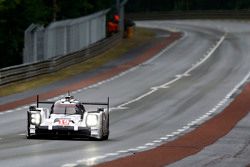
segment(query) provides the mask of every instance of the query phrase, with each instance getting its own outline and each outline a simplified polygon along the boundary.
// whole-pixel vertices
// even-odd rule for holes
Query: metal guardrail
[[[126,14],[126,18],[130,18],[136,20],[163,20],[182,19],[250,19],[250,10],[210,10],[206,11],[171,11],[165,12],[167,11],[161,12],[150,12],[136,13],[132,13]]]
[[[39,75],[46,74],[60,70],[71,65],[76,64],[90,58],[94,57],[103,52],[111,48],[119,42],[122,38],[122,33],[118,33],[110,37],[90,45],[89,47],[84,49],[64,56],[56,57],[53,58],[48,60],[38,62],[19,65],[9,67],[0,69],[0,86],[9,84],[9,83],[26,80]]]

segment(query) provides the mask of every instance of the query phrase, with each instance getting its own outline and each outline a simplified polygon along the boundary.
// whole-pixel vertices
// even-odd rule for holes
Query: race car
[[[39,101],[39,96],[37,96],[37,106],[30,106],[27,112],[27,138],[30,138],[42,136],[66,136],[90,138],[94,139],[103,140],[107,140],[109,136],[109,97],[107,101],[103,103],[95,102],[81,102],[77,100],[72,96],[68,95],[68,96],[54,102],[48,101]],[[49,108],[43,107],[38,106],[43,104],[49,106]],[[86,107],[90,109],[92,105],[92,109],[87,110]]]

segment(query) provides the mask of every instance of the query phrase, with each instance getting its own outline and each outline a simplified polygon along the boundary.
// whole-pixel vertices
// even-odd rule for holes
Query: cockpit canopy
[[[50,113],[55,114],[66,114],[64,115],[68,114],[70,115],[77,114],[83,114],[85,111],[84,107],[81,103],[77,102],[78,103],[64,102],[59,101],[55,103],[52,107],[52,112]]]

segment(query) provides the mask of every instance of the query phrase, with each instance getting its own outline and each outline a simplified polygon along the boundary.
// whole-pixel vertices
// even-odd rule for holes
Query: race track
[[[92,101],[104,101],[108,95],[111,99],[110,138],[108,141],[95,141],[62,139],[64,140],[42,139],[27,140],[24,135],[26,123],[26,109],[22,109],[12,112],[4,112],[0,113],[0,160],[0,166],[22,167],[33,166],[41,167],[44,166],[86,166],[95,164],[120,157],[132,154],[135,152],[150,149],[162,143],[173,139],[199,125],[199,120],[192,128],[190,124],[205,114],[212,109],[215,111],[202,120],[211,118],[215,114],[223,110],[229,103],[234,98],[234,94],[226,99],[224,103],[220,103],[240,82],[245,80],[250,71],[250,37],[250,24],[238,21],[201,21],[197,20],[193,21],[185,20],[187,21],[145,21],[137,22],[138,26],[148,27],[179,31],[183,32],[183,36],[177,41],[173,43],[147,62],[135,67],[124,73],[107,81],[79,91],[73,94],[77,99]]]

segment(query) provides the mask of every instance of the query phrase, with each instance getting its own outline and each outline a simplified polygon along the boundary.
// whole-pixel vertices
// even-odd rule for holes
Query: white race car
[[[109,97],[107,103],[89,102],[79,102],[69,95],[64,98],[54,102],[49,102],[47,101],[43,102],[39,101],[39,96],[37,96],[37,106],[30,106],[29,111],[27,111],[27,138],[30,138],[43,135],[68,136],[85,137],[97,139],[102,140],[107,140],[109,136]],[[45,105],[50,105],[50,108],[46,108],[38,107],[41,103]],[[91,106],[96,108],[87,110],[84,108],[88,106],[89,107]]]

